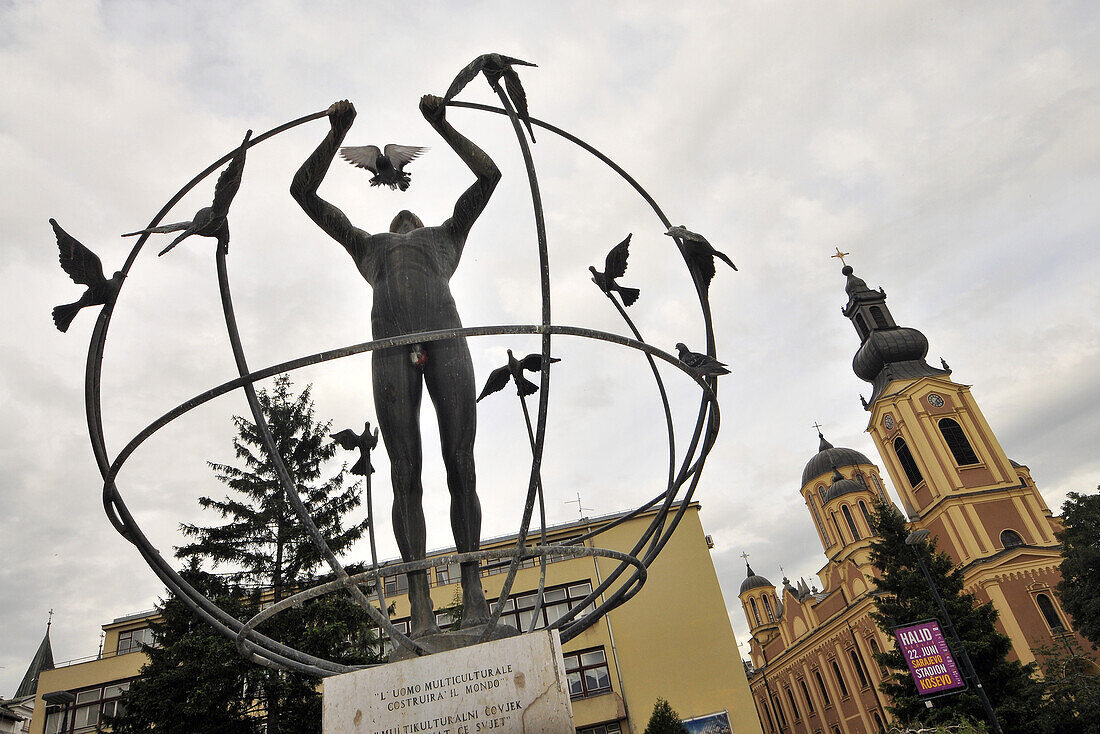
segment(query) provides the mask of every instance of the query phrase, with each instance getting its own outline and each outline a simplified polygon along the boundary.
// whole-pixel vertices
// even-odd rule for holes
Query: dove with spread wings
[[[376,145],[360,146],[345,146],[340,148],[340,155],[350,163],[358,167],[367,169],[375,174],[370,180],[370,186],[388,185],[391,189],[407,190],[410,183],[410,174],[404,171],[405,166],[424,152],[428,148],[417,146],[396,145],[391,143],[386,145],[382,151]]]
[[[57,329],[62,332],[66,332],[76,314],[84,307],[111,303],[116,298],[125,276],[121,271],[115,272],[111,279],[106,279],[98,256],[62,229],[52,217],[49,221],[54,230],[59,250],[60,265],[76,284],[88,286],[78,301],[70,304],[59,305],[53,309],[52,314]]]

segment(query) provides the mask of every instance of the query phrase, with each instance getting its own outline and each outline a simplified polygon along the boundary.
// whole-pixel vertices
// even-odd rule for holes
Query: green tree
[[[145,650],[149,659],[123,698],[123,714],[106,722],[116,734],[136,734],[153,730],[164,734],[255,734],[258,730],[254,697],[245,693],[256,680],[253,666],[238,655],[233,641],[223,637],[198,617],[177,597],[169,595],[157,605],[158,618],[150,625],[158,644]],[[197,562],[193,562],[181,573],[186,580],[233,616],[247,616],[247,592],[224,579],[199,570]]]
[[[285,496],[256,424],[236,415],[235,455],[243,466],[209,463],[218,478],[233,492],[222,499],[200,497],[200,506],[218,513],[224,522],[212,527],[184,524],[180,530],[194,541],[177,549],[176,556],[188,560],[196,571],[201,560],[231,567],[223,576],[243,621],[254,615],[261,602],[275,602],[324,580],[316,576],[323,560]],[[278,451],[315,524],[337,555],[348,548],[367,529],[367,519],[345,528],[344,516],[361,504],[359,485],[344,486],[346,470],[342,467],[329,479],[322,478],[327,464],[335,457],[336,445],[329,439],[330,423],[316,421],[309,386],[295,396],[289,377],[279,376],[270,390],[259,390],[258,399]],[[248,665],[243,673],[232,641],[215,656],[202,646],[217,634],[203,626],[201,634],[192,628],[171,627],[157,640],[175,656],[180,667],[188,654],[198,655],[202,664],[221,666],[232,660],[231,670],[241,672],[233,684],[200,692],[210,710],[236,712],[243,706],[254,719],[261,711],[267,734],[320,732],[320,699],[316,680],[307,676]],[[344,663],[374,662],[375,643],[366,614],[345,595],[328,595],[280,613],[259,627],[264,634],[308,653]],[[164,713],[169,716],[173,702],[184,704],[192,693],[181,689],[166,701]],[[175,724],[170,717],[154,721],[157,730]],[[150,675],[163,675],[164,667],[149,670]]]
[[[1036,650],[1037,656],[1042,662],[1044,701],[1039,716],[1039,726],[1036,731],[1042,734],[1095,734],[1100,728],[1100,672],[1092,661],[1087,658],[1076,640],[1071,637],[1064,637],[1060,644]]]
[[[1006,659],[1012,647],[1009,639],[994,628],[997,614],[991,603],[979,604],[972,594],[963,591],[963,574],[947,554],[936,551],[934,540],[913,547],[904,544],[909,531],[905,520],[892,504],[878,502],[873,516],[875,537],[871,545],[871,560],[880,575],[874,579],[875,621],[889,635],[896,626],[941,616],[913,552],[921,554],[1006,734],[1034,732],[1042,691],[1032,677],[1036,666]],[[987,717],[973,686],[963,692],[935,699],[933,708],[927,709],[919,696],[900,650],[875,654],[875,660],[893,670],[879,687],[892,700],[891,711],[901,722],[933,724],[955,723],[964,718],[985,722]]]
[[[688,730],[666,699],[658,698],[655,703],[652,713],[643,734],[688,734]]]
[[[1074,627],[1092,643],[1094,649],[1100,645],[1100,493],[1082,494],[1071,492],[1062,507],[1065,530],[1057,535],[1063,546],[1063,560],[1061,566],[1062,579],[1057,588],[1063,607],[1074,619]]]

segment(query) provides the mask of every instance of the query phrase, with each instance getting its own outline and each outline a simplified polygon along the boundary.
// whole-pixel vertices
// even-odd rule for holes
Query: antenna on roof
[[[578,491],[576,500],[563,501],[566,504],[571,504],[575,503],[577,506],[578,513],[581,518],[585,520],[584,510],[592,510],[592,508],[585,508],[583,507],[580,495]]]

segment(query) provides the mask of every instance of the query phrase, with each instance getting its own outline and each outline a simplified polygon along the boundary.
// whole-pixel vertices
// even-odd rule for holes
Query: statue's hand
[[[430,122],[435,122],[444,118],[446,107],[442,98],[435,95],[425,94],[420,101],[420,109],[425,118]]]
[[[356,115],[356,111],[352,103],[347,100],[342,100],[334,103],[328,108],[327,112],[333,130],[345,132],[350,128]]]

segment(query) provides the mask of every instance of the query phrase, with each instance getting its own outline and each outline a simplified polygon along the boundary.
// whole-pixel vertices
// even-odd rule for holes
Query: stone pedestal
[[[330,734],[542,734],[561,734],[573,731],[572,714],[559,638],[556,630],[546,630],[406,660],[328,678],[323,681],[323,734]]]

